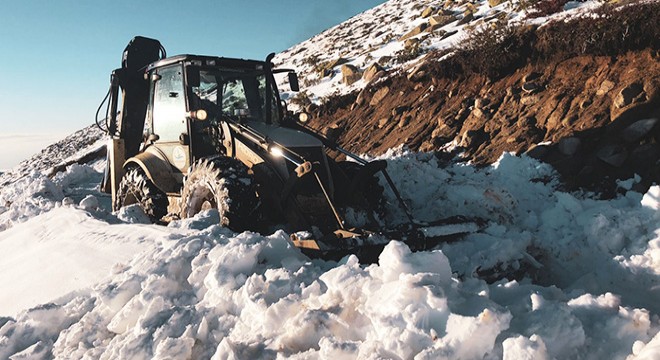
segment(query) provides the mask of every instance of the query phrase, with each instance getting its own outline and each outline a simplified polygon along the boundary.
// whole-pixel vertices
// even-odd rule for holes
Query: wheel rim
[[[206,210],[217,209],[217,203],[214,196],[213,192],[209,188],[204,186],[200,186],[193,191],[190,196],[187,203],[187,210],[186,212],[188,217],[191,217],[200,212]]]

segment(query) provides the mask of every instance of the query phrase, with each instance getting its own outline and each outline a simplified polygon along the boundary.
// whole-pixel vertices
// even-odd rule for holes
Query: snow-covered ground
[[[441,166],[432,154],[415,154],[399,149],[384,155],[395,182],[418,219],[430,219],[455,215],[479,216],[489,221],[486,230],[431,251],[413,253],[394,238],[380,255],[378,263],[365,267],[351,255],[338,263],[308,259],[292,246],[287,234],[234,233],[217,225],[217,213],[209,212],[192,219],[172,222],[168,227],[145,224],[134,207],[113,215],[108,210],[107,197],[93,190],[101,175],[102,163],[72,166],[53,180],[38,174],[0,189],[2,204],[18,194],[9,209],[24,203],[23,217],[7,209],[0,215],[9,227],[0,233],[0,287],[0,357],[119,358],[387,358],[446,359],[503,358],[513,359],[622,358],[634,354],[651,359],[658,356],[660,299],[660,186],[652,187],[646,195],[632,192],[611,201],[594,200],[592,195],[561,192],[553,169],[530,158],[504,155],[497,164],[480,170],[465,164]],[[477,275],[478,270],[497,268],[498,263],[525,269],[526,277],[489,284]],[[620,184],[628,189],[635,179]]]
[[[602,5],[604,1],[594,0],[568,1],[562,11],[549,16],[528,18],[527,6],[521,5],[522,1],[505,1],[492,8],[486,0],[445,2],[434,0],[391,0],[358,15],[276,55],[273,62],[279,67],[295,69],[302,81],[304,91],[311,101],[319,103],[329,96],[345,94],[364,88],[368,83],[364,78],[349,85],[342,83],[341,64],[353,65],[362,73],[377,62],[391,75],[402,71],[410,71],[433,50],[445,50],[449,52],[454,48],[462,46],[471,31],[499,23],[501,27],[505,24],[542,24],[550,21],[589,15],[592,10]],[[416,35],[403,38],[413,29],[425,23],[429,24],[431,16],[436,15],[443,10],[445,16],[454,19],[430,32],[431,25]],[[407,52],[410,58],[403,57],[399,59],[397,54],[405,51],[407,39],[420,42],[414,54]],[[335,62],[340,59],[344,60],[337,63],[324,77],[317,69],[319,65]],[[279,82],[281,89],[288,89],[287,82],[283,76]],[[423,17],[422,12],[429,8],[434,9],[432,15]],[[296,97],[296,93],[284,92],[283,98]],[[468,12],[472,14],[470,20],[464,18]]]
[[[506,154],[491,167],[477,168],[464,163],[444,164],[432,154],[419,154],[396,148],[382,156],[399,190],[418,220],[429,220],[463,214],[486,219],[486,229],[432,250],[411,253],[406,245],[392,238],[374,265],[360,265],[353,255],[337,263],[307,258],[291,244],[288,233],[234,233],[217,225],[217,213],[209,212],[164,226],[145,224],[145,215],[133,206],[111,214],[109,196],[98,192],[105,161],[69,165],[66,170],[49,177],[52,168],[102,148],[101,132],[88,127],[0,176],[0,359],[81,358],[124,359],[269,359],[273,358],[394,359],[660,359],[660,186],[653,186],[645,195],[630,190],[636,179],[620,182],[623,195],[611,200],[599,200],[594,194],[564,192],[552,168],[535,160]],[[308,76],[315,76],[302,60],[316,53],[324,62],[340,55],[359,67],[368,66],[368,51],[372,59],[399,50],[398,37],[417,25],[420,9],[438,2],[401,0],[386,3],[281,54],[277,61]],[[316,98],[344,90],[337,74],[319,81],[308,92]],[[430,37],[425,46],[439,48],[460,40],[461,27],[454,23],[444,30],[460,32],[445,39]],[[506,3],[493,10],[480,1],[476,14],[488,16],[507,7]],[[572,12],[595,4],[589,2],[567,4]],[[488,284],[495,274],[517,276]],[[384,220],[394,224],[402,214],[393,214]],[[510,11],[511,21],[523,15]]]

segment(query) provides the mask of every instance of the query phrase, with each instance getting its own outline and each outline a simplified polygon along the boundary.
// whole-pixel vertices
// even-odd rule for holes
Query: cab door
[[[157,78],[153,86],[152,121],[152,133],[158,136],[155,145],[167,159],[173,167],[178,169],[185,174],[190,164],[189,138],[186,111],[186,97],[182,64],[177,64],[156,70]]]

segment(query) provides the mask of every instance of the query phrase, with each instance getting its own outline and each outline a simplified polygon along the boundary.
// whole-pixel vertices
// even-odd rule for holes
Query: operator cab
[[[273,127],[279,126],[284,115],[280,105],[279,95],[275,86],[272,72],[266,68],[267,63],[258,61],[189,55],[180,55],[155,62],[148,67],[145,75],[150,81],[150,98],[145,125],[146,138],[152,139],[154,143],[171,164],[184,173],[195,159],[221,153],[231,155],[231,149],[226,149],[228,137],[223,133],[230,130],[222,124],[222,119],[230,119],[236,122]]]

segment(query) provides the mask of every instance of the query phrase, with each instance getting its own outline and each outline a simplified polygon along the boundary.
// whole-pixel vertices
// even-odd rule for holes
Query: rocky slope
[[[353,91],[334,91],[337,95],[323,99],[320,108],[313,104],[305,108],[316,116],[311,124],[356,152],[378,154],[402,144],[414,150],[431,151],[451,149],[464,158],[478,164],[492,163],[504,152],[527,153],[556,167],[571,188],[579,186],[611,196],[617,191],[617,180],[636,177],[636,190],[643,191],[651,184],[660,181],[658,169],[660,128],[657,124],[660,117],[660,73],[657,24],[660,20],[660,6],[657,1],[632,4],[605,6],[590,17],[544,23],[541,27],[529,21],[523,27],[499,23],[467,33],[462,48],[447,56],[448,50],[431,51],[417,62],[404,66],[381,69],[379,76]],[[455,3],[448,3],[433,9],[438,12],[455,10]],[[481,3],[479,12],[488,14],[486,3]],[[418,16],[425,19],[423,11]]]

